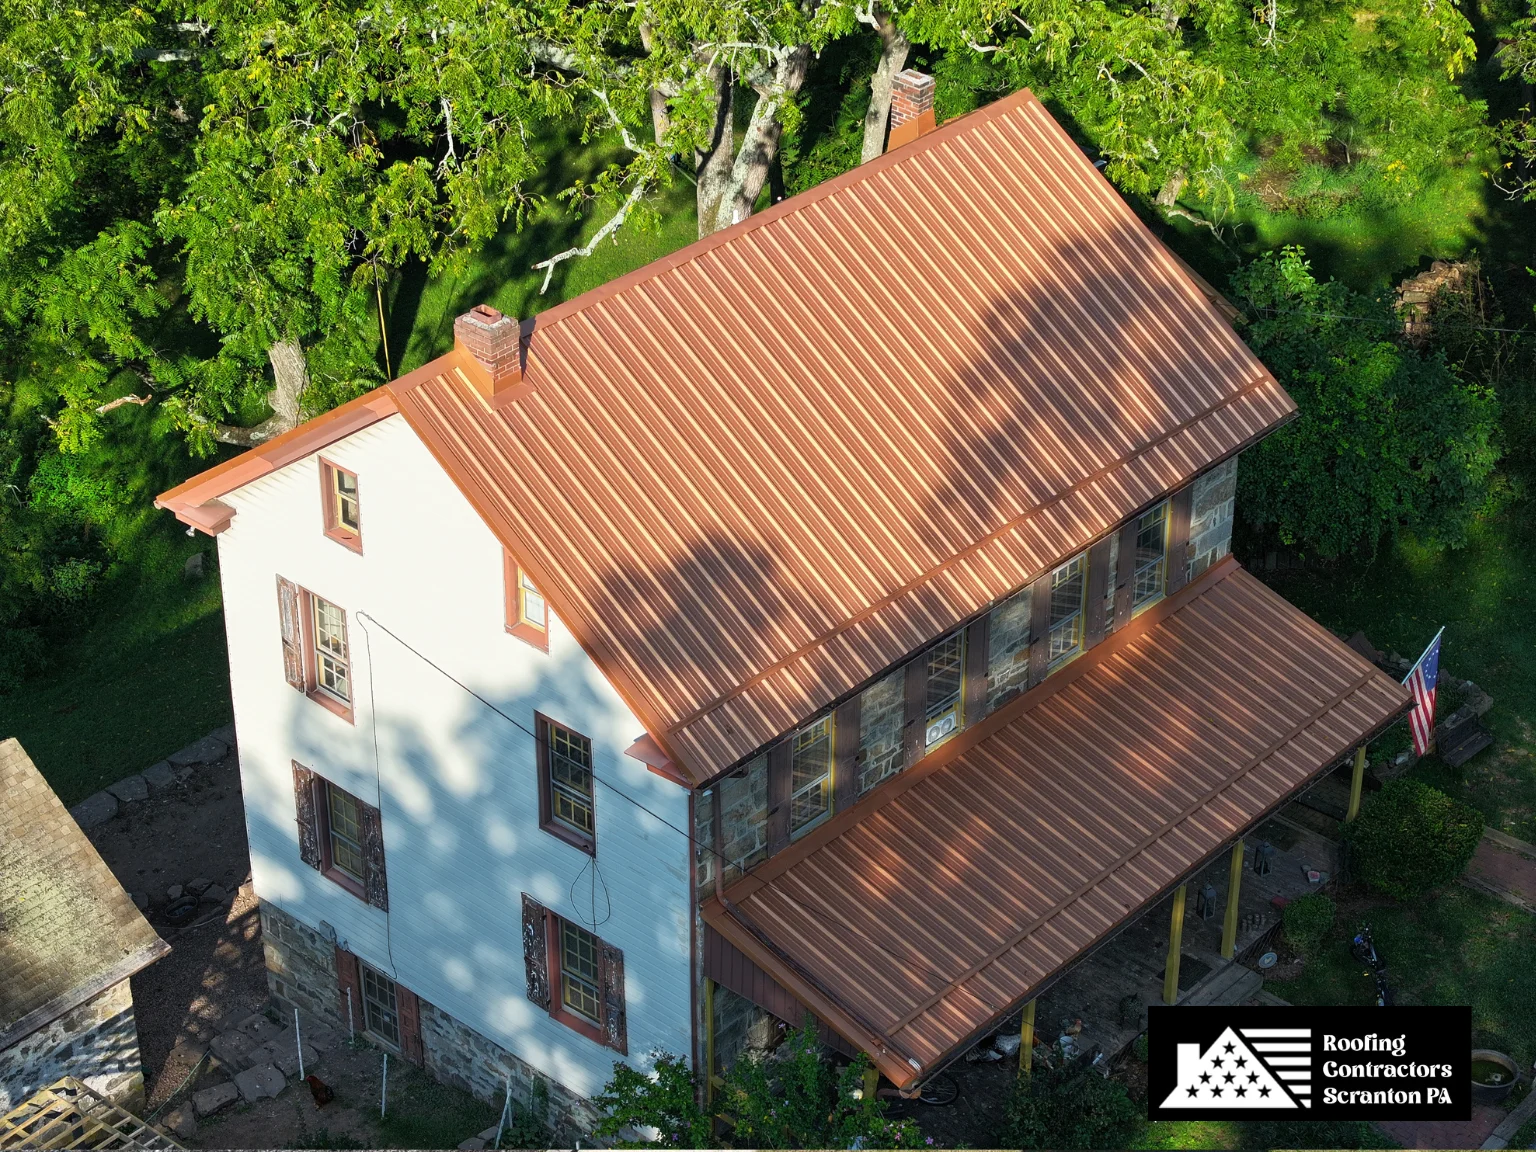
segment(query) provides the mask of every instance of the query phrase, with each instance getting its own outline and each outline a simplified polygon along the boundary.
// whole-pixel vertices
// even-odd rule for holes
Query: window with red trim
[[[320,466],[325,536],[357,552],[362,552],[358,479],[357,474],[322,459]]]
[[[353,698],[346,612],[335,604],[280,576],[278,580],[279,617],[285,676],[290,686],[349,722],[353,721]]]
[[[540,825],[543,829],[588,853],[595,854],[595,814],[592,745],[588,737],[536,714],[535,730],[538,735],[538,745]]]
[[[510,552],[504,552],[506,631],[544,652],[548,651],[549,616],[547,603],[529,575],[516,561]]]

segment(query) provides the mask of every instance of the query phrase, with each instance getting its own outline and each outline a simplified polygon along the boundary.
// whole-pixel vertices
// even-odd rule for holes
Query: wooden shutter
[[[789,736],[770,748],[767,754],[767,850],[771,856],[789,845],[791,834],[790,818],[791,812],[791,769],[794,737]]]
[[[621,950],[605,942],[602,946],[601,972],[604,998],[604,1022],[605,1044],[622,1054],[627,1054],[627,1034],[623,954]]]
[[[1048,673],[1050,661],[1050,631],[1052,572],[1048,572],[1033,582],[1031,594],[1031,622],[1028,687],[1032,687],[1044,680]]]
[[[357,957],[338,945],[334,950],[338,984],[340,1018],[357,1031],[362,1031],[365,1027],[361,994],[360,970]],[[351,1016],[349,1020],[349,996]]]
[[[924,755],[926,750],[926,691],[928,658],[926,652],[915,657],[905,666],[904,675],[903,769],[912,765]]]
[[[859,697],[855,696],[838,707],[834,714],[834,811],[841,811],[853,806],[857,799],[858,771],[857,755],[859,747],[860,711]]]
[[[1112,631],[1123,627],[1131,619],[1133,598],[1133,584],[1136,562],[1137,518],[1132,518],[1122,526],[1118,554],[1118,571],[1115,575],[1114,617]]]
[[[303,627],[300,588],[292,582],[278,575],[277,586],[285,678],[290,686],[302,692],[307,689],[303,655]]]
[[[989,616],[983,616],[969,625],[966,629],[964,683],[963,693],[964,705],[963,725],[967,727],[979,721],[986,715],[989,690],[988,672],[989,650]]]
[[[1169,516],[1166,594],[1171,595],[1178,591],[1189,581],[1189,538],[1191,517],[1193,485],[1191,483],[1172,495],[1170,501]]]
[[[424,1053],[420,1025],[420,1008],[418,996],[396,982],[396,995],[401,1053],[406,1059],[419,1066],[424,1065]]]
[[[293,766],[295,804],[300,858],[303,863],[318,870],[322,868],[322,857],[316,809],[317,801],[317,774],[294,761]]]
[[[358,817],[364,863],[363,885],[366,903],[388,912],[387,882],[381,816],[378,809],[357,799]]]
[[[549,958],[546,931],[547,913],[545,908],[525,893],[522,897],[524,958],[528,999],[547,1011],[551,1003],[549,972]]]
[[[1088,559],[1087,598],[1085,640],[1085,648],[1093,646],[1102,639],[1106,631],[1105,604],[1107,590],[1113,586],[1114,575],[1108,571],[1111,538],[1107,536],[1089,550]]]

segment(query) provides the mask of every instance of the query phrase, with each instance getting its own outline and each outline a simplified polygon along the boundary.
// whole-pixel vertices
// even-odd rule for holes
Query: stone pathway
[[[1525,910],[1536,914],[1536,846],[1488,829],[1480,842],[1463,878],[1464,882]]]
[[[1470,1121],[1378,1121],[1377,1126],[1404,1147],[1411,1149],[1479,1149],[1507,1114],[1504,1110],[1491,1105],[1474,1104]]]

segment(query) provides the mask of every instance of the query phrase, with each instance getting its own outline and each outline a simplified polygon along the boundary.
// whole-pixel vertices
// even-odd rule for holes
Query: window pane
[[[832,717],[827,716],[801,729],[794,735],[791,757],[791,834],[803,831],[831,812],[832,788]]]
[[[596,937],[574,925],[561,920],[561,953],[562,1001],[568,1009],[598,1024],[601,1018],[601,1003],[599,995],[599,943]]]
[[[958,729],[964,666],[964,632],[957,632],[931,648],[926,656],[925,713],[926,728],[925,745],[931,747]]]
[[[1052,576],[1050,608],[1050,639],[1049,658],[1053,662],[1066,658],[1081,650],[1083,639],[1083,611],[1085,588],[1085,557],[1080,555],[1055,570]]]
[[[318,597],[313,597],[316,662],[316,678],[319,686],[343,702],[350,702],[350,690],[345,620],[345,614],[341,609]]]
[[[1168,514],[1168,504],[1164,502],[1140,517],[1137,523],[1136,562],[1133,589],[1133,606],[1140,606],[1161,597],[1165,591]]]
[[[541,628],[545,626],[547,610],[545,601],[528,576],[519,570],[521,613],[524,622]]]
[[[592,798],[593,788],[591,749],[590,740],[583,735],[554,724],[548,724],[551,811],[554,818],[589,836],[596,830]]]
[[[362,992],[365,1029],[391,1045],[399,1045],[399,1032],[396,1002],[396,991],[394,983],[367,964],[360,964],[363,985]]]
[[[993,609],[988,618],[988,689],[987,712],[991,711],[1027,684],[1031,638],[1032,597],[1030,588],[1026,588]]]
[[[357,482],[356,477],[338,469],[332,469],[336,507],[336,516],[338,525],[354,532],[358,531],[358,515]]]
[[[356,799],[327,782],[329,829],[332,864],[355,880],[362,882],[365,867]]]
[[[1113,630],[1115,619],[1116,584],[1118,575],[1120,532],[1117,530],[1109,536],[1108,561],[1108,571],[1105,587],[1104,604],[1105,632]]]

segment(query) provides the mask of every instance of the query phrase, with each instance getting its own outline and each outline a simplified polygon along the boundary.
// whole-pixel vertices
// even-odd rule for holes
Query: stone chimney
[[[481,303],[454,320],[455,348],[464,354],[466,372],[477,389],[494,408],[513,398],[514,391],[522,382],[522,336],[519,321]]]
[[[933,77],[913,69],[905,69],[893,78],[888,141],[886,151],[892,151],[933,130],[936,125],[933,107],[934,101],[935,81]]]

